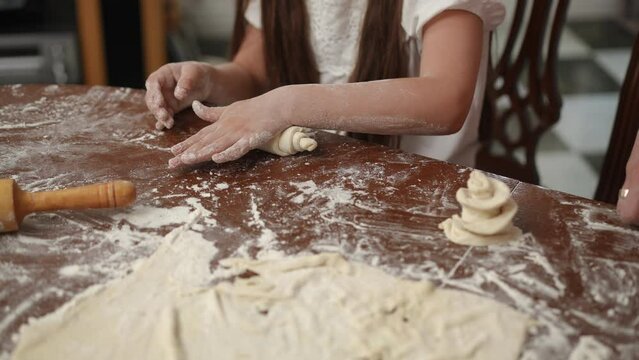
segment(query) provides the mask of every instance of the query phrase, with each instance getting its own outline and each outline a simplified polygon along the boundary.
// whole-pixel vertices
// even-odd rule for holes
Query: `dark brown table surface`
[[[214,270],[220,258],[274,252],[337,251],[354,260],[369,263],[402,277],[430,280],[443,287],[459,289],[493,298],[532,316],[537,323],[528,336],[522,355],[546,359],[565,359],[578,347],[597,342],[617,358],[639,358],[639,230],[620,224],[612,206],[504,178],[520,208],[514,222],[526,233],[520,241],[503,246],[467,247],[448,242],[436,225],[460,210],[454,198],[456,190],[465,184],[470,169],[326,133],[318,133],[319,147],[315,152],[283,158],[256,151],[235,162],[221,165],[211,163],[179,171],[167,170],[168,148],[204,125],[186,113],[173,131],[154,131],[154,121],[144,105],[144,91],[109,87],[15,85],[0,87],[0,178],[14,178],[24,190],[39,191],[126,178],[138,186],[138,201],[134,207],[122,210],[96,210],[35,214],[26,218],[19,233],[0,234],[0,354],[9,355],[21,324],[52,311],[88,287],[125,274],[133,261],[150,255],[170,230],[185,223],[195,209],[205,215],[193,227],[220,250],[210,267]]]

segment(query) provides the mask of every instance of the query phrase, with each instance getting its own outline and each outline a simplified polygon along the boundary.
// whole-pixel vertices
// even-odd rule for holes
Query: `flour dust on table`
[[[496,179],[490,178],[477,170],[473,170],[470,175],[467,184],[468,188],[460,188],[455,195],[462,208],[461,216],[454,215],[440,224],[438,228],[443,229],[448,239],[454,242],[465,245],[488,245],[499,244],[519,238],[522,234],[521,230],[513,225],[512,220],[518,209],[517,205],[511,196],[510,190],[506,184]]]
[[[209,359],[213,355],[220,359],[517,359],[530,322],[527,316],[495,301],[460,291],[435,288],[430,282],[402,280],[370,266],[346,260],[337,254],[331,253],[264,260],[233,258],[221,260],[220,264],[231,276],[215,285],[209,264],[218,251],[212,244],[186,225],[167,235],[162,244],[152,256],[138,263],[131,274],[103,285],[93,286],[53,313],[23,326],[12,359]]]

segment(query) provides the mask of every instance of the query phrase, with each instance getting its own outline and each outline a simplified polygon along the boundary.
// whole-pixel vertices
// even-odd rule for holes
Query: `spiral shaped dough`
[[[507,185],[498,180],[486,177],[482,172],[475,170],[469,175],[468,188],[462,188],[457,191],[456,198],[462,207],[461,216],[455,215],[438,225],[443,230],[449,240],[460,244],[469,245],[488,245],[501,243],[518,238],[522,231],[512,224],[512,220],[518,209],[517,205],[511,197],[510,190]]]
[[[268,143],[258,148],[264,151],[281,156],[287,156],[295,154],[302,151],[313,151],[317,146],[316,140],[311,137],[311,129],[297,126],[291,126],[275,136]]]

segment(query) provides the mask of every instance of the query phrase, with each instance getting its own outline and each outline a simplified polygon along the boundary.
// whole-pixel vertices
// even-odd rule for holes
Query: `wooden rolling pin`
[[[121,180],[104,183],[71,188],[55,191],[31,193],[21,190],[13,179],[0,179],[0,232],[16,231],[26,215],[35,212],[67,209],[110,208],[126,206],[133,202],[136,197],[136,190],[133,183]]]

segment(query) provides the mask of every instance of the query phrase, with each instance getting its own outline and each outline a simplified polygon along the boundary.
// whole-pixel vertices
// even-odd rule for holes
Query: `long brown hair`
[[[308,15],[305,2],[301,0],[261,0],[262,29],[265,43],[264,52],[267,72],[271,88],[292,84],[319,83],[319,74],[309,39]],[[356,82],[405,77],[407,73],[407,56],[403,31],[401,27],[402,0],[369,0],[362,28],[356,65],[349,81]],[[246,23],[244,16],[249,0],[237,0],[235,23],[231,49],[232,57],[236,54],[245,35]]]
[[[264,35],[264,55],[270,88],[292,84],[319,83],[319,73],[310,43],[307,9],[304,0],[261,0],[262,31]],[[349,79],[352,82],[359,82],[403,77],[407,76],[408,56],[405,45],[403,32],[401,25],[403,0],[369,0],[360,36],[358,55],[356,65]],[[244,16],[249,0],[237,0],[234,30],[231,46],[231,55],[235,56],[244,38],[246,27],[246,22]],[[350,133],[351,137],[397,148],[399,148],[400,136],[393,136]]]

